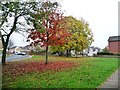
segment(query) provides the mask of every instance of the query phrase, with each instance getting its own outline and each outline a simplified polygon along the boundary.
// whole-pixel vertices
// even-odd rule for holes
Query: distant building
[[[11,54],[14,53],[17,47],[18,46],[14,46],[14,47],[9,48],[7,52],[8,53],[10,54],[11,52]]]
[[[30,45],[27,45],[22,48],[25,50],[30,50],[28,51],[34,50],[34,46]]]
[[[108,43],[108,49],[111,53],[120,54],[120,36],[111,36],[110,38],[109,36]]]
[[[89,56],[97,55],[98,52],[101,52],[101,49],[98,47],[90,46],[92,47],[90,47],[83,52],[85,53]]]

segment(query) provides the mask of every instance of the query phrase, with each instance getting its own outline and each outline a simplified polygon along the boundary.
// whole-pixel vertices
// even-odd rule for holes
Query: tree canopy
[[[30,22],[29,23],[31,22],[30,18],[30,14],[33,13],[37,12],[35,11],[38,10],[38,7],[41,2],[23,2],[25,1],[14,2],[14,0],[13,1],[13,2],[8,1],[4,1],[0,2],[0,8],[1,6],[0,15],[0,35],[2,40],[3,48],[2,61],[2,65],[6,64],[5,63],[6,57],[6,50],[8,46],[8,44],[10,37],[11,36],[13,32],[25,32],[27,31],[25,23],[27,22]],[[23,18],[26,22],[24,23],[22,22],[23,20]]]
[[[59,47],[54,48],[56,47],[52,47],[53,52],[54,51],[69,50],[75,50],[76,54],[78,53],[76,52],[80,52],[82,51],[90,46],[93,40],[93,36],[92,32],[89,27],[89,25],[86,21],[82,19],[78,20],[75,18],[71,16],[69,16],[65,18],[64,21],[65,26],[67,30],[70,34],[70,35],[68,38],[67,36],[68,42],[66,42],[63,46],[58,48]]]
[[[65,39],[69,34],[67,33],[62,25],[64,17],[63,16],[61,12],[58,12],[57,7],[58,6],[57,2],[52,3],[50,2],[46,2],[42,4],[42,8],[35,14],[32,14],[32,15],[35,19],[34,25],[34,29],[30,34],[28,38],[32,39],[33,40],[33,44],[35,45],[37,44],[41,46],[45,46],[46,48],[46,64],[48,63],[47,61],[48,53],[47,55],[48,51],[48,46],[60,46],[66,42],[66,39]]]
[[[0,14],[0,36],[2,40],[3,48],[2,64],[4,65],[5,64],[6,56],[6,50],[8,46],[8,43],[10,39],[10,36],[14,33],[12,32],[17,32],[21,33],[22,32],[26,32],[30,33],[29,37],[27,38],[31,38],[33,41],[34,45],[37,44],[38,44],[41,46],[45,46],[46,48],[46,64],[47,62],[47,58],[48,48],[49,46],[56,47],[58,48],[53,50],[61,49],[62,50],[75,50],[76,52],[81,51],[86,48],[92,43],[93,39],[93,35],[89,27],[89,25],[85,20],[81,19],[79,20],[71,16],[64,17],[62,12],[58,9],[59,5],[57,2],[44,1],[34,2],[30,2],[22,1],[16,2],[12,1],[14,2],[7,1],[0,2],[0,9],[1,7]],[[26,26],[31,26],[31,28]]]

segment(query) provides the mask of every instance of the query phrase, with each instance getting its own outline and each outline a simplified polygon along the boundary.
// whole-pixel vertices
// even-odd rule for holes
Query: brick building
[[[109,36],[108,43],[108,48],[111,53],[120,54],[120,36],[111,36],[110,38]]]

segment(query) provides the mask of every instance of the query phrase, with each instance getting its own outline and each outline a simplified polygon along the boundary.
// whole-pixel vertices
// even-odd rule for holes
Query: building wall
[[[120,40],[119,42],[117,41],[115,42],[109,42],[109,51],[116,54],[120,54]]]

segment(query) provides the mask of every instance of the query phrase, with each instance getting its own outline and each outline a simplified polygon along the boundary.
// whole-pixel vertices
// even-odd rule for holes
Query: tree
[[[25,25],[21,22],[23,20],[19,20],[22,18],[20,17],[24,17],[24,19],[29,20],[29,17],[28,19],[30,12],[36,11],[35,10],[35,6],[36,8],[38,4],[35,2],[24,2],[20,1],[22,2],[18,2],[2,1],[4,2],[0,2],[0,8],[1,6],[0,15],[0,21],[1,19],[0,26],[0,34],[2,41],[3,46],[2,57],[2,65],[5,65],[6,59],[6,50],[8,46],[8,44],[10,37],[11,36],[13,32],[24,31],[25,33],[25,29],[20,28]]]
[[[108,47],[106,47],[102,50],[104,51],[102,52],[109,53],[109,51]]]
[[[90,46],[93,40],[93,35],[90,29],[89,30],[89,25],[85,20],[81,19],[82,20],[77,20],[77,19],[71,16],[66,17],[64,20],[64,21],[63,25],[64,23],[67,30],[68,32],[69,30],[70,36],[71,37],[67,37],[68,41],[69,42],[66,42],[63,47],[61,47],[62,49],[60,50],[62,50],[64,46],[64,49],[66,49],[67,55],[66,55],[67,57],[69,53],[70,56],[70,51],[73,50],[75,50],[76,57],[77,57],[77,53],[83,51],[83,49],[85,49]],[[61,49],[57,47],[55,47],[58,49]],[[55,48],[54,49],[55,51]]]
[[[89,44],[90,46],[93,40],[93,35],[90,29],[89,28],[89,24],[84,20],[83,19],[79,20],[76,19],[72,17],[68,17],[66,18],[68,23],[71,22],[70,25],[71,27],[68,28],[71,34],[70,41],[67,45],[67,46],[71,47],[69,49],[75,50],[76,56],[77,58],[77,52],[80,52],[89,47]]]
[[[40,11],[36,14],[32,15],[35,17],[35,21],[37,21],[38,23],[35,22],[34,25],[35,28],[34,31],[32,31],[28,38],[31,38],[33,41],[34,45],[38,44],[43,47],[44,45],[46,48],[46,60],[45,64],[49,63],[48,62],[48,47],[51,46],[59,46],[65,43],[66,41],[65,37],[69,35],[65,30],[62,25],[63,20],[64,16],[63,18],[62,13],[58,12],[57,7],[58,6],[57,2],[52,3],[50,2],[45,2],[40,10],[43,10],[41,11]],[[41,16],[44,15],[44,16],[42,19]]]

